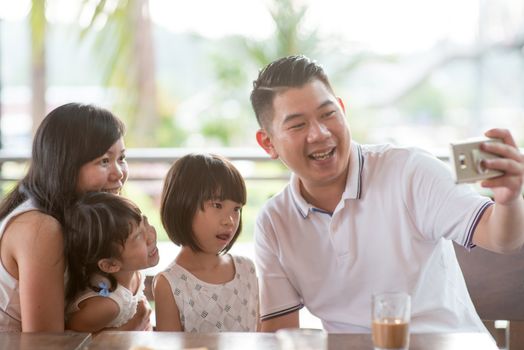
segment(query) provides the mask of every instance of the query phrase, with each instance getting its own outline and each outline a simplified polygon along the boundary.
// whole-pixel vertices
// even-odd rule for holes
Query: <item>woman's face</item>
[[[125,147],[123,139],[120,138],[101,156],[81,166],[78,176],[78,180],[76,186],[77,192],[80,194],[88,192],[110,192],[115,194],[119,194],[128,176],[128,166],[125,157]]]

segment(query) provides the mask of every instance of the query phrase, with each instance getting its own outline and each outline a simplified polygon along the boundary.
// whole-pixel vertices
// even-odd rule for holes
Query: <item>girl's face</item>
[[[192,228],[194,236],[199,246],[203,252],[208,253],[216,254],[229,244],[234,237],[240,223],[242,204],[229,200],[219,201],[221,200],[209,200],[204,203],[204,210],[198,208],[193,220]]]
[[[144,216],[139,226],[134,226],[133,230],[125,242],[120,258],[115,259],[119,261],[120,271],[134,271],[151,267],[157,265],[159,261],[159,256],[156,244],[156,231],[154,227],[148,223],[147,217]]]
[[[118,195],[128,176],[128,166],[125,157],[125,147],[123,139],[121,138],[109,148],[105,154],[81,166],[76,187],[79,194],[90,192],[110,192]]]

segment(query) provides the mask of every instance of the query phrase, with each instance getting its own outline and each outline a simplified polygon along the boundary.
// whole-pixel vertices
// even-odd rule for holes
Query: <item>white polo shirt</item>
[[[390,291],[408,292],[412,298],[412,319],[410,327],[412,332],[439,332],[486,331],[471,301],[453,249],[452,240],[468,248],[472,247],[472,235],[484,210],[493,203],[489,198],[481,196],[470,186],[455,184],[446,165],[431,155],[419,149],[394,147],[390,145],[360,145],[353,142],[346,188],[334,212],[327,213],[308,204],[300,194],[298,178],[294,174],[285,189],[267,202],[258,216],[255,231],[255,252],[261,291],[261,316],[263,320],[282,315],[306,306],[310,312],[322,320],[324,328],[330,332],[370,332],[371,297],[374,293]]]

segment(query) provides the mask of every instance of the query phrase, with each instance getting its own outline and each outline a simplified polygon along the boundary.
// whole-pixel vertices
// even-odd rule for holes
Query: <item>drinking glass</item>
[[[409,327],[411,307],[410,296],[405,293],[382,293],[373,295],[372,300],[372,339],[375,350],[407,350],[409,346]]]

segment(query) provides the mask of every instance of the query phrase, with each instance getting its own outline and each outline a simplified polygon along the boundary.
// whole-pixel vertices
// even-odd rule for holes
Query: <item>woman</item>
[[[27,174],[4,199],[0,207],[0,331],[21,331],[28,332],[64,330],[64,240],[62,229],[64,208],[70,206],[80,194],[90,191],[103,191],[119,193],[127,178],[128,172],[123,137],[125,125],[110,112],[94,106],[71,103],[59,107],[48,114],[38,129],[33,142],[31,163]],[[123,329],[144,329],[148,328],[150,309],[142,302],[140,311]]]

